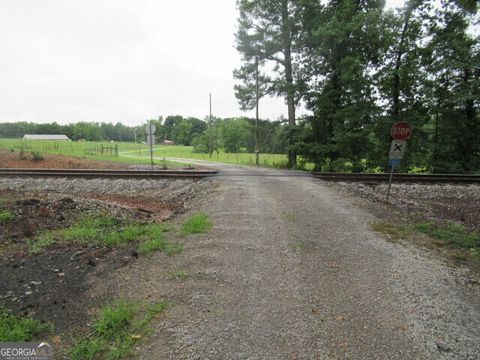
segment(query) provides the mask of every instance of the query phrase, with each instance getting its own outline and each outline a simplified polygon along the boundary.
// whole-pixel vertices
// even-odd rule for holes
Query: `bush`
[[[19,160],[26,160],[27,158],[25,154],[25,152],[23,148],[21,148],[18,156]]]
[[[201,143],[194,146],[193,151],[195,153],[208,153],[208,148],[205,144],[201,144]]]
[[[32,159],[32,161],[38,162],[36,161],[42,161],[44,159],[42,153],[40,152],[35,151],[31,151]]]

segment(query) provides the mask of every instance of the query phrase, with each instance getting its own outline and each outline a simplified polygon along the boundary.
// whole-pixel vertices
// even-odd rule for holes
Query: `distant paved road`
[[[451,359],[480,359],[480,301],[478,284],[465,284],[461,280],[472,275],[449,268],[431,256],[385,241],[369,229],[373,216],[354,206],[347,195],[337,193],[317,180],[305,176],[293,177],[291,172],[222,165],[217,165],[222,175],[213,180],[220,185],[201,210],[209,214],[215,226],[210,233],[187,241],[186,250],[178,259],[178,267],[182,266],[195,276],[183,285],[174,306],[153,337],[153,343],[146,347],[142,356],[146,359]]]

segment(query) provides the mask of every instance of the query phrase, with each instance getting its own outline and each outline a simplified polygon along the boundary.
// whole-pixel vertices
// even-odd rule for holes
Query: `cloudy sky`
[[[52,122],[66,123],[80,121],[120,122],[131,125],[141,124],[149,118],[177,114],[202,118],[208,114],[208,93],[212,93],[214,115],[222,117],[253,114],[240,112],[234,94],[232,72],[240,63],[240,57],[234,47],[237,13],[234,0],[0,0],[0,122],[17,121]],[[283,100],[266,98],[261,105],[260,117],[274,119],[286,113]],[[389,7],[401,4],[403,0],[390,0]]]

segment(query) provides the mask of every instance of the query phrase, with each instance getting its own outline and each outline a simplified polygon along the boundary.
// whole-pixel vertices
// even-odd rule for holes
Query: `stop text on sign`
[[[402,121],[394,124],[391,129],[391,135],[393,139],[398,140],[406,140],[410,138],[412,132],[412,128],[408,122]]]

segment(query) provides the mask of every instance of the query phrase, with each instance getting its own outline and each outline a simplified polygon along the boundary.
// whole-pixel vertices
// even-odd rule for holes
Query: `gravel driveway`
[[[287,172],[220,165],[220,175],[213,180],[219,186],[198,208],[211,216],[215,228],[208,234],[184,238],[185,251],[170,261],[146,262],[128,273],[137,280],[125,292],[150,298],[168,297],[174,305],[159,324],[149,342],[141,350],[143,359],[467,359],[480,358],[480,289],[478,278],[465,269],[449,267],[434,256],[417,249],[387,242],[370,230],[369,223],[375,220],[373,215],[353,205],[352,197],[325,186],[321,181]],[[186,271],[191,275],[183,281],[171,281],[166,273],[179,270]]]

